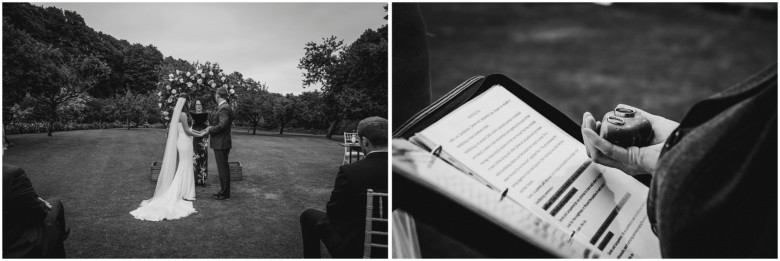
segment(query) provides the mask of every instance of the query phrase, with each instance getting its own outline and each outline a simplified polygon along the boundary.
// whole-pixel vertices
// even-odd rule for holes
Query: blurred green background
[[[679,122],[694,103],[743,80],[764,67],[777,61],[777,4],[743,5],[724,4],[714,5],[692,4],[615,4],[608,6],[592,4],[440,4],[421,4],[421,9],[429,33],[430,67],[433,101],[471,76],[498,73],[507,75],[544,99],[579,123],[583,112],[588,111],[601,116],[619,103],[632,105]]]

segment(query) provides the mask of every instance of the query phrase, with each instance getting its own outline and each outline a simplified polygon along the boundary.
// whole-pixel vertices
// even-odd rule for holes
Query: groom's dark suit
[[[215,158],[218,170],[221,189],[220,192],[224,197],[230,197],[230,174],[228,164],[228,157],[231,147],[232,149],[231,130],[231,126],[234,119],[234,115],[229,103],[227,102],[223,102],[211,113],[209,118],[210,130],[210,147],[214,150]]]

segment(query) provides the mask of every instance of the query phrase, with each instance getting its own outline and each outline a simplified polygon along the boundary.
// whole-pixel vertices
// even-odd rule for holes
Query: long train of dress
[[[143,201],[138,209],[130,212],[137,219],[153,221],[171,220],[185,217],[193,213],[197,212],[194,208],[192,202],[187,200],[195,200],[195,188],[193,171],[193,148],[192,137],[186,135],[181,124],[177,122],[178,136],[176,144],[179,157],[179,163],[174,177],[169,187],[160,195],[151,199]]]

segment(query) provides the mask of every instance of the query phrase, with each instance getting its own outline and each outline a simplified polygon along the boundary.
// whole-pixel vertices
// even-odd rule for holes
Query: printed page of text
[[[660,247],[647,219],[646,204],[648,188],[623,172],[592,163],[586,154],[584,145],[566,133],[539,113],[501,86],[494,86],[433,124],[418,134],[438,145],[447,153],[499,190],[508,189],[507,197],[543,217],[560,225],[569,232],[572,240],[584,241],[598,248],[611,258],[647,258],[660,257]]]
[[[393,164],[394,172],[401,172],[417,176],[440,192],[467,207],[485,214],[488,219],[510,230],[517,231],[525,238],[559,256],[573,258],[596,258],[601,257],[598,250],[589,244],[570,239],[568,232],[533,213],[514,201],[508,200],[500,200],[500,194],[462,172],[449,164],[427,152],[420,149],[416,151],[407,151],[401,156],[393,154]],[[394,150],[399,147],[409,148],[408,141],[402,140],[393,140],[393,146]]]

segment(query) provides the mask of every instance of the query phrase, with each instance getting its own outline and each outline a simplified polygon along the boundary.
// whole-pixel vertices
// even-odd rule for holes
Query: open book
[[[495,85],[457,108],[405,141],[396,139],[393,146],[406,147],[407,162],[393,162],[394,171],[411,175],[430,186],[477,210],[489,219],[542,248],[564,257],[653,258],[661,257],[658,239],[651,230],[646,211],[647,187],[619,170],[592,163],[586,153],[584,145],[502,86]]]

